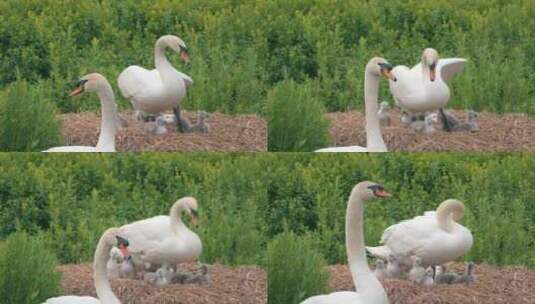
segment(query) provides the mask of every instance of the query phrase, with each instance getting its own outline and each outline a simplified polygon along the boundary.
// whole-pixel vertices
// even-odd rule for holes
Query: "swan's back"
[[[96,148],[97,147],[81,146],[64,146],[62,147],[55,147],[44,151],[42,152],[53,153],[59,153],[63,152],[67,153],[72,152],[92,153],[97,152],[116,152],[114,151],[101,151]]]
[[[136,100],[155,99],[157,95],[161,93],[162,83],[159,73],[156,69],[148,70],[139,66],[130,66],[121,73],[118,78],[118,86],[123,97],[130,100],[132,99]]]
[[[315,151],[315,152],[326,153],[345,152],[369,152],[367,148],[359,146],[349,146],[345,147],[333,147],[320,149]]]
[[[376,304],[365,300],[359,293],[355,292],[343,291],[345,292],[337,292],[326,295],[322,295],[316,296],[311,297],[300,303],[302,304]]]
[[[45,302],[42,304],[101,304],[100,300],[97,299],[92,297],[86,296],[64,296],[60,297],[52,298],[49,299]]]

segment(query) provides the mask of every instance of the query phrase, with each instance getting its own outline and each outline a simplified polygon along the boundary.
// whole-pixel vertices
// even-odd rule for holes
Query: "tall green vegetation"
[[[299,152],[309,152],[327,146],[329,142],[328,133],[329,124],[324,114],[324,109],[320,101],[314,93],[312,84],[308,82],[303,84],[297,84],[292,81],[283,82],[275,87],[268,94],[268,98],[266,114],[268,121],[268,151]]]
[[[373,55],[382,55],[395,64],[415,65],[424,47],[433,46],[445,57],[463,57],[469,60],[466,71],[452,83],[454,95],[450,104],[455,107],[502,112],[535,112],[535,92],[530,85],[535,79],[534,67],[535,15],[532,0],[505,1],[499,0],[408,0],[375,1],[354,0],[330,1],[312,0],[197,1],[163,0],[154,1],[112,0],[67,2],[57,0],[35,1],[6,0],[0,3],[0,88],[15,80],[17,70],[28,82],[44,79],[61,111],[75,111],[98,107],[96,103],[76,103],[64,97],[65,83],[85,72],[100,71],[114,84],[119,72],[130,64],[153,66],[153,44],[160,35],[174,33],[184,38],[192,52],[192,66],[181,65],[177,55],[170,55],[175,66],[192,76],[195,82],[184,104],[186,108],[202,108],[232,113],[260,111],[265,105],[267,91],[285,78],[300,82],[310,79],[316,80],[318,98],[329,111],[360,107],[363,103],[362,83],[365,64]],[[390,98],[383,87],[381,98]]]
[[[7,304],[15,303],[24,304],[30,304],[41,303],[49,298],[60,294],[60,283],[61,275],[56,269],[56,258],[46,247],[45,243],[41,238],[35,237],[30,237],[24,233],[18,233],[11,236],[5,241],[0,243],[0,304]]]
[[[299,303],[306,298],[313,295],[321,294],[326,292],[329,275],[324,258],[317,252],[316,246],[311,238],[301,238],[291,233],[283,233],[270,242],[267,249],[268,261],[267,267],[268,271],[268,302],[274,304]]]
[[[59,142],[60,124],[56,117],[56,112],[54,104],[45,96],[44,91],[37,89],[23,81],[19,81],[9,86],[4,91],[0,92],[0,151],[39,151],[55,145]]]

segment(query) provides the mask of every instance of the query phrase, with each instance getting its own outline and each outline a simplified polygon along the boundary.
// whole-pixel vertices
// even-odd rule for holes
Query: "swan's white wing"
[[[336,292],[327,295],[313,296],[300,303],[303,304],[363,304],[367,303],[358,292]]]
[[[159,74],[157,70],[150,70],[137,66],[130,66],[121,73],[118,78],[118,86],[124,98],[129,99],[156,99],[160,97],[162,82]]]
[[[186,86],[187,87],[191,86],[193,83],[193,81],[191,77],[186,74],[183,73],[179,71],[177,71],[177,72],[184,81],[184,82]]]
[[[359,146],[348,146],[346,147],[337,147],[325,148],[314,151],[315,152],[323,152],[323,153],[327,152],[331,153],[338,152],[369,152],[367,148]]]
[[[80,146],[64,146],[62,147],[57,147],[51,148],[41,152],[50,152],[54,153],[63,152],[94,152],[101,152],[103,151],[99,151],[96,147]]]
[[[173,233],[169,221],[169,216],[164,216],[162,215],[128,224],[121,227],[121,232],[124,237],[127,238],[130,244],[129,250],[135,253],[149,250],[153,248],[163,240],[169,237],[173,237]]]
[[[444,58],[439,60],[437,67],[437,72],[440,76],[443,81],[448,82],[456,75],[462,72],[467,61],[466,59],[460,58]],[[410,70],[416,73],[421,73],[421,63],[419,63]]]
[[[52,298],[49,299],[45,302],[42,304],[101,304],[100,300],[97,299],[92,297],[84,296],[83,297],[79,296],[64,296],[60,297]]]

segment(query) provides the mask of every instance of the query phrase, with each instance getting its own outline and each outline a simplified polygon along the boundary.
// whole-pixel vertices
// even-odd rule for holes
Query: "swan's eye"
[[[191,209],[192,216],[197,217],[198,217],[198,211],[195,209]]]
[[[122,246],[128,247],[129,245],[129,241],[126,239],[122,237],[118,236],[116,236],[117,244],[119,246],[124,245]]]
[[[179,47],[182,53],[183,52],[188,53],[188,52],[187,48],[179,44]]]
[[[79,79],[75,81],[76,88],[77,87],[84,86],[88,81],[87,79]]]
[[[436,67],[436,63],[432,63],[430,66],[430,69],[434,70]]]
[[[390,71],[393,69],[393,65],[389,63],[379,63],[377,64],[381,67],[379,68]]]

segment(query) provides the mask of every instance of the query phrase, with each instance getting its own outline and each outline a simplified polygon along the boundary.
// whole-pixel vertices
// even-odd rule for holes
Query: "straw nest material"
[[[391,110],[391,126],[382,128],[384,139],[389,151],[408,151],[412,152],[431,151],[486,151],[490,152],[535,151],[535,120],[521,114],[513,114],[499,115],[485,112],[480,113],[479,120],[480,131],[472,133],[468,132],[460,132],[448,133],[443,131],[439,125],[435,126],[436,132],[428,135],[415,132],[400,122],[400,115],[398,111]],[[355,145],[366,146],[365,118],[362,113],[355,111],[348,112],[327,114],[331,122],[330,134],[334,141],[336,146],[350,146]],[[454,115],[464,121],[465,112],[453,110]]]
[[[208,265],[208,281],[200,284],[172,284],[161,287],[155,287],[141,280],[117,279],[112,280],[112,289],[123,303],[136,304],[208,304],[216,303],[223,304],[267,304],[267,280],[265,271],[258,267],[252,266],[229,267],[215,264],[216,265]],[[64,293],[68,295],[87,295],[96,297],[91,264],[83,264],[79,265],[65,265],[58,268],[63,274],[63,283]],[[179,269],[183,271],[196,269],[197,265],[180,265]]]
[[[116,146],[118,151],[216,151],[224,152],[252,151],[267,151],[267,125],[265,120],[255,115],[242,115],[232,116],[219,113],[215,113],[206,121],[211,131],[207,134],[192,133],[184,134],[176,132],[176,127],[171,124],[167,124],[168,132],[162,135],[149,134],[143,130],[136,121],[132,111],[120,112],[120,117],[128,124],[118,132],[116,138]],[[82,113],[72,113],[60,115],[63,121],[63,136],[65,145],[72,145],[95,146],[100,132],[100,115],[93,112],[84,112]],[[189,118],[194,124],[197,119],[196,112],[184,112],[183,115]]]
[[[474,271],[475,283],[468,285],[463,284],[447,285],[435,285],[428,288],[420,286],[408,280],[384,279],[383,284],[387,292],[391,304],[499,304],[535,304],[535,273],[523,267],[500,267],[481,264],[483,265],[476,265]],[[347,265],[335,265],[330,267],[331,276],[330,287],[332,291],[354,290],[352,280]],[[456,264],[448,267],[448,271],[463,272],[464,264]]]

